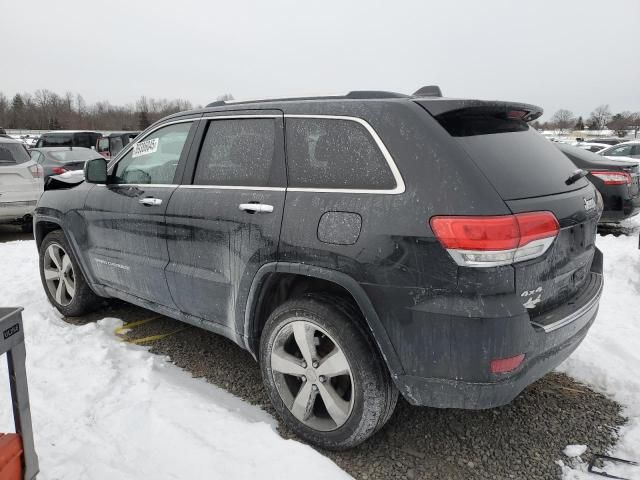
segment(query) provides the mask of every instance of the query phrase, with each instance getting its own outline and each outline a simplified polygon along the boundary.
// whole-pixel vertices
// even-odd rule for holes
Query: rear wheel
[[[260,356],[263,379],[274,406],[287,426],[305,440],[321,447],[335,450],[350,448],[364,441],[381,428],[391,415],[397,401],[398,393],[382,360],[369,336],[365,333],[356,319],[350,316],[337,299],[333,303],[318,297],[306,297],[284,303],[271,314],[264,328],[261,343]]]
[[[46,294],[50,302],[65,316],[80,316],[96,309],[101,300],[90,288],[86,282],[79,267],[68,246],[65,236],[61,230],[57,230],[50,233],[44,238],[39,251],[39,263],[41,279]]]

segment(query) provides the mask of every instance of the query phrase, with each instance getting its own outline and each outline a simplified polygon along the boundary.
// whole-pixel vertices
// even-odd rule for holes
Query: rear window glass
[[[4,143],[0,143],[0,165],[11,165],[24,163],[30,160],[30,156],[24,146],[20,144]]]
[[[63,162],[84,161],[95,158],[99,158],[101,157],[92,151],[80,150],[64,150],[60,151],[56,151],[48,152],[48,156],[56,161]]]
[[[585,187],[589,182],[585,179],[581,179],[570,185],[565,183],[577,167],[548,140],[520,120],[507,118],[505,112],[456,111],[443,114],[435,117],[440,123],[464,148],[504,200],[527,198],[561,193]]]
[[[375,141],[363,125],[351,120],[315,118],[289,118],[286,123],[287,161],[290,187],[346,189],[392,189],[397,185],[387,162]]]
[[[51,136],[42,136],[38,143],[38,147],[45,147],[68,146],[73,146],[73,139],[71,135],[53,135]]]

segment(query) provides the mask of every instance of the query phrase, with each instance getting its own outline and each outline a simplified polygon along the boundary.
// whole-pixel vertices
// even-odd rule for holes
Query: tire
[[[355,316],[360,313],[338,297],[308,295],[303,298],[287,301],[276,309],[267,320],[261,337],[260,352],[260,364],[264,383],[274,407],[285,424],[302,439],[321,448],[339,450],[351,448],[367,440],[387,422],[394,410],[398,397],[398,392],[376,347]],[[302,342],[306,351],[299,347]]]
[[[70,248],[62,230],[56,230],[46,235],[41,244],[39,251],[39,267],[42,284],[49,300],[57,310],[65,316],[80,316],[95,310],[101,303],[102,299],[91,290],[86,281]]]

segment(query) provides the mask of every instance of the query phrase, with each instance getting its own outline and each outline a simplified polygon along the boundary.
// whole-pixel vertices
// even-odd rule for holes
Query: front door
[[[179,173],[178,165],[186,159],[195,128],[193,120],[160,127],[137,142],[111,167],[108,184],[94,186],[87,196],[84,213],[87,229],[88,258],[96,279],[102,284],[143,299],[174,308],[164,275],[164,270],[168,262],[165,223],[165,212],[170,199],[176,188],[175,178]]]
[[[276,260],[285,196],[285,176],[282,113],[275,111],[261,114],[239,115],[235,111],[233,118],[218,117],[202,120],[203,126],[193,145],[201,145],[198,153],[192,154],[185,175],[185,181],[172,196],[166,213],[169,260],[166,275],[172,297],[180,310],[236,331],[235,320],[242,317],[251,283],[258,269],[266,263]]]

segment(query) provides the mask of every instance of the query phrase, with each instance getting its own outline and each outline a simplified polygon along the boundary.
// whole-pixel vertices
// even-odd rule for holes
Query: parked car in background
[[[555,145],[578,167],[588,172],[587,177],[599,191],[603,199],[603,213],[600,220],[601,223],[616,223],[638,214],[640,210],[640,193],[639,189],[640,169],[640,163],[610,158],[606,158],[577,147],[561,144]]]
[[[5,223],[19,224],[24,231],[30,231],[32,227],[32,213],[43,190],[43,168],[30,158],[28,151],[20,141],[0,136],[0,223]]]
[[[594,242],[602,205],[594,185],[575,174],[576,166],[526,123],[541,116],[541,108],[521,103],[441,98],[438,87],[425,87],[411,96],[388,92],[354,92],[340,96],[213,104],[208,108],[175,114],[153,124],[109,163],[103,158],[86,162],[84,181],[73,188],[46,189],[36,209],[35,225],[42,285],[50,301],[63,315],[81,315],[100,306],[104,297],[116,297],[229,337],[259,361],[266,390],[283,421],[302,438],[323,448],[342,449],[356,446],[381,429],[393,413],[399,392],[413,405],[474,409],[490,408],[509,403],[528,385],[555,368],[581,343],[595,319],[602,289],[602,256]]]
[[[122,132],[112,132],[104,136],[97,141],[96,150],[103,156],[108,159],[113,158],[141,132],[139,131],[126,131]]]
[[[640,140],[634,140],[609,147],[598,152],[599,155],[612,159],[636,161],[640,160]]]
[[[35,148],[30,150],[31,158],[43,167],[44,180],[53,175],[59,175],[68,171],[83,170],[86,161],[97,158],[101,158],[100,154],[94,150],[80,147],[45,147],[43,148]]]
[[[616,145],[620,143],[626,142],[627,140],[617,137],[600,137],[598,138],[590,138],[589,137],[588,142],[594,143],[598,143],[610,145]]]
[[[95,150],[96,143],[102,136],[102,134],[94,131],[79,131],[69,130],[65,131],[62,130],[58,131],[43,133],[36,143],[34,148],[53,147],[73,147],[94,148]]]
[[[607,148],[611,145],[598,143],[589,142],[577,142],[572,145],[584,149],[590,152],[595,153]]]

